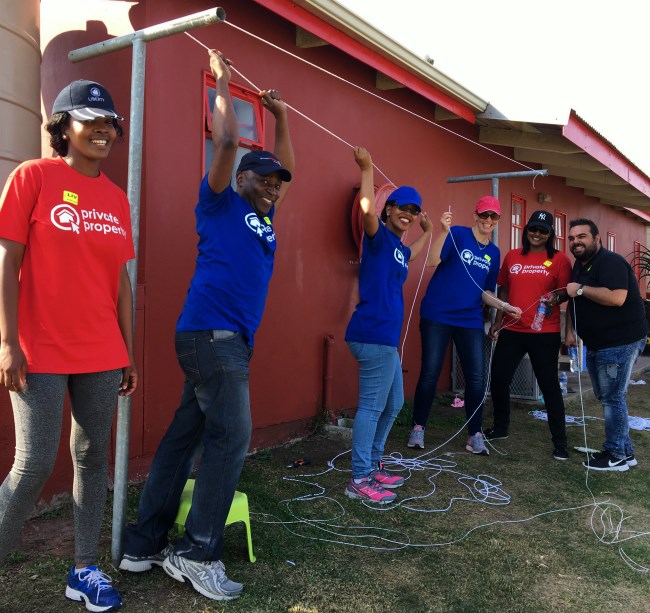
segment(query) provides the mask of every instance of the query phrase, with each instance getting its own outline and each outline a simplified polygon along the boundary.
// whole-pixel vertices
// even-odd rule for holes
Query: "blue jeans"
[[[369,475],[377,466],[382,457],[386,440],[394,421],[404,402],[402,369],[396,347],[348,341],[348,346],[359,364],[359,396],[358,407],[353,426],[352,453],[352,477],[359,480]]]
[[[646,338],[629,344],[596,350],[587,350],[586,362],[595,396],[603,405],[605,420],[605,433],[606,439],[603,446],[612,456],[621,459],[633,454],[633,448],[629,433],[628,412],[626,402],[626,396],[633,366],[638,357],[645,347]]]
[[[239,333],[221,330],[209,331],[181,332],[176,334],[175,344],[178,361],[186,377],[180,405],[156,452],[139,504],[137,525],[127,527],[124,550],[129,555],[145,556],[160,552],[167,544],[167,534],[174,522],[183,488],[193,468],[196,455],[202,445],[202,456],[197,472],[191,508],[185,524],[185,533],[175,546],[175,554],[197,561],[215,561],[221,558],[224,528],[250,441],[252,426],[249,402],[249,366],[252,350]]]
[[[413,419],[412,425],[426,426],[441,371],[443,366],[450,340],[454,342],[458,353],[465,381],[465,407],[468,431],[471,436],[482,429],[482,421],[483,399],[485,394],[484,383],[484,344],[485,334],[482,328],[466,328],[444,324],[421,318],[420,325],[422,352],[422,361],[420,374],[415,393]]]

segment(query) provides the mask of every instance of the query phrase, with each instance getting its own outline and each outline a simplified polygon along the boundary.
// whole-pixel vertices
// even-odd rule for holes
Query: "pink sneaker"
[[[370,477],[380,484],[383,488],[390,489],[396,488],[402,486],[405,481],[403,477],[396,475],[384,470],[381,460],[378,464],[378,469],[370,473]]]
[[[353,499],[363,499],[380,504],[386,504],[394,501],[398,497],[394,494],[387,491],[373,479],[366,477],[358,484],[354,482],[354,479],[350,479],[345,491],[346,496]]]

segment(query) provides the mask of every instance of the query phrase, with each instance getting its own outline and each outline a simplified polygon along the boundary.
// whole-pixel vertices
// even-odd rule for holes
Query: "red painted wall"
[[[278,242],[275,270],[251,368],[251,402],[255,428],[253,446],[262,446],[304,433],[323,403],[324,336],[333,335],[332,405],[335,410],[356,407],[357,367],[344,342],[344,332],[357,299],[358,252],[350,227],[351,207],[360,174],[349,148],[297,115],[289,115],[297,163],[294,184],[275,222]],[[193,270],[197,240],[194,227],[194,207],[202,170],[202,71],[208,68],[207,51],[182,34],[148,44],[141,233],[138,294],[138,350],[141,384],[132,409],[131,457],[151,456],[172,417],[183,381],[173,351],[174,328]],[[202,42],[225,52],[239,70],[262,88],[277,87],[288,102],[350,143],[368,147],[376,163],[395,184],[414,184],[423,195],[426,209],[435,220],[451,205],[457,224],[471,224],[474,201],[491,190],[491,183],[446,184],[447,177],[522,170],[521,166],[469,143],[443,129],[421,121],[223,24],[193,31]],[[63,84],[74,78],[94,78],[108,86],[123,114],[129,112],[130,50],[75,65],[66,60],[67,51],[107,38],[101,23],[92,23],[86,32],[63,31],[44,51],[43,90],[47,109]],[[501,202],[507,212],[512,192],[528,200],[528,215],[537,208],[537,192],[552,193],[552,208],[565,211],[569,217],[593,217],[603,232],[616,231],[620,254],[631,252],[633,240],[645,241],[645,227],[552,178],[500,181]],[[222,1],[229,21],[374,92],[375,72],[331,47],[296,49],[294,26],[250,1]],[[419,372],[419,303],[432,272],[426,270],[416,297],[424,260],[412,262],[404,296],[408,312],[415,301],[403,362],[406,397],[412,397]],[[134,30],[212,7],[211,2],[159,0],[133,6],[130,15]],[[2,394],[0,410],[0,473],[7,473],[13,451],[13,426],[6,396]],[[66,423],[56,470],[43,496],[70,488],[70,466]],[[430,119],[435,115],[432,104],[404,89],[380,94]],[[127,142],[115,148],[105,172],[126,188]],[[450,121],[442,126],[475,140],[477,128],[463,121]],[[506,214],[501,223],[499,244],[503,254],[509,249],[510,225]],[[450,375],[447,367],[439,380],[441,390],[449,387]],[[272,148],[272,118],[268,118],[266,148]],[[408,244],[420,234],[415,227],[404,241]],[[377,174],[377,185],[386,180]]]

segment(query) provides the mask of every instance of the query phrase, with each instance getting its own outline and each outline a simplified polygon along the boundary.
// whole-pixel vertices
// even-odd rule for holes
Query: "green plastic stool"
[[[249,558],[251,562],[255,562],[256,558],[253,553],[252,538],[250,524],[250,518],[247,495],[236,490],[229,513],[226,520],[226,526],[237,522],[241,522],[245,523],[247,539]],[[181,496],[179,508],[175,521],[181,533],[184,531],[184,526],[191,506],[195,480],[193,479],[188,479]]]

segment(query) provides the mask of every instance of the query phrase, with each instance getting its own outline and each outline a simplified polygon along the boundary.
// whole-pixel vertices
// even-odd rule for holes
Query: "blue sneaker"
[[[93,612],[101,612],[117,610],[122,606],[122,599],[118,591],[110,585],[113,579],[103,573],[95,566],[89,566],[77,570],[73,564],[68,576],[65,594],[66,598],[78,602],[85,601],[86,609]]]

